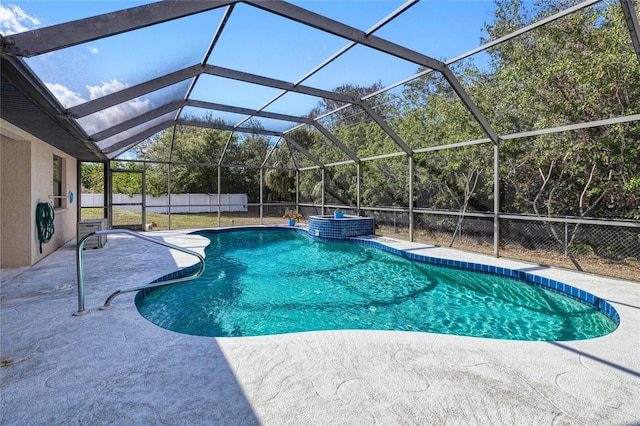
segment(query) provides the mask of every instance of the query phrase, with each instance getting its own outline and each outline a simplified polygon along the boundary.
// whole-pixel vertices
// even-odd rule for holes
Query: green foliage
[[[496,132],[505,135],[640,113],[640,67],[618,2],[600,2],[489,48],[490,66],[479,69],[470,58],[449,67]],[[640,219],[640,122],[631,122],[507,140],[500,144],[501,211],[527,214]],[[400,156],[361,162],[361,201],[364,206],[409,206],[408,180],[409,160],[400,145],[357,103],[343,109],[341,103],[324,98],[309,114],[313,117],[341,108],[317,122],[335,135],[336,143],[310,124],[288,134],[298,145],[325,164],[340,163],[350,159],[339,146],[343,145],[362,159],[400,152]],[[222,162],[221,175],[222,192],[245,192],[255,202],[259,189],[259,170],[270,148],[270,141],[258,135],[229,137],[228,131],[178,127],[175,132],[165,131],[137,149],[142,157],[154,160],[199,164],[172,165],[170,189],[174,192],[218,192],[218,162]],[[484,139],[488,137],[443,75],[432,71],[396,89],[366,99],[366,103],[413,150]],[[493,146],[485,143],[414,154],[414,200],[416,207],[461,211],[493,211]],[[489,41],[497,39],[579,2],[572,0],[497,0],[495,18],[485,26]],[[264,177],[268,201],[293,201],[295,194],[295,169],[314,166],[314,162],[284,139],[270,156]],[[356,204],[358,165],[340,164],[325,167],[325,202],[332,204]],[[300,172],[301,201],[319,203],[322,197],[321,170],[314,169]],[[167,193],[167,164],[155,164],[147,167],[147,187],[149,193]],[[334,90],[357,100],[382,89],[380,82],[367,87],[346,84]]]
[[[218,180],[217,165],[228,137],[229,132],[197,127],[177,126],[158,134],[153,138],[137,146],[135,150],[138,158],[161,162],[172,161],[171,172],[171,193],[217,193]],[[168,164],[157,163],[147,168],[146,180],[147,192],[152,195],[158,195],[167,194],[168,174]]]
[[[111,166],[112,172],[112,192],[122,194],[133,195],[142,193],[142,174],[137,172],[142,171],[142,167],[136,163],[128,162],[112,162]]]
[[[295,201],[295,171],[272,168],[265,171],[265,185],[271,189],[273,194],[267,201]]]
[[[84,162],[81,166],[81,180],[82,188],[90,192],[95,193],[104,193],[104,165],[101,163],[88,163]]]
[[[493,70],[487,78],[489,91],[483,99],[500,99],[500,104],[488,109],[487,117],[502,134],[557,126],[637,113],[640,103],[640,70],[620,8],[613,4],[603,3],[570,15],[495,47],[491,52]],[[632,218],[635,213],[624,207],[639,202],[638,193],[630,191],[624,184],[639,174],[640,154],[637,145],[639,133],[637,124],[596,127],[568,132],[509,141],[502,145],[502,165],[501,174],[508,199],[504,206],[507,211],[545,215],[564,215]],[[492,39],[554,13],[566,3],[546,2],[529,3],[518,0],[501,0],[497,19],[486,28]]]
[[[218,167],[220,163],[220,184],[222,193],[246,193],[251,201],[257,201],[259,193],[260,166],[266,157],[269,147],[269,139],[256,134],[230,136],[228,131],[197,127],[176,126],[175,130],[171,129],[161,132],[151,139],[137,146],[135,152],[138,158],[157,162],[148,167],[146,173],[147,194],[156,195],[167,194],[168,166],[167,162],[171,161],[171,193],[218,193]],[[250,123],[250,126],[258,127],[256,123]]]

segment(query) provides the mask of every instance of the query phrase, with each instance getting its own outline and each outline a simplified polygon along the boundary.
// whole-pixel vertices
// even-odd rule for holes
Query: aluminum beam
[[[260,225],[264,225],[264,203],[263,199],[264,187],[264,171],[262,167],[260,168],[259,179],[260,184],[259,189],[259,223]]]
[[[191,66],[128,88],[84,103],[70,108],[66,111],[75,118],[81,118],[86,116],[141,96],[196,76],[203,72],[203,67],[199,64]]]
[[[235,4],[230,4],[227,8],[216,30],[208,48],[201,62],[202,65],[205,65],[208,61],[214,49],[217,44],[228,21],[234,8]]]
[[[172,133],[170,146],[169,153],[169,160],[167,170],[167,194],[168,208],[167,212],[168,220],[168,228],[171,229],[171,204],[172,206],[171,197],[171,164],[173,160],[173,155],[175,144],[175,139],[177,130],[177,126],[174,125],[172,129]]]
[[[600,2],[604,0],[588,0],[576,5],[555,14],[508,34],[487,43],[452,59],[446,61],[445,64],[448,65],[457,62],[475,54],[486,50],[518,36],[524,34],[544,25],[588,7]]]
[[[500,137],[501,141],[528,137],[546,134],[551,134],[576,130],[631,122],[640,121],[640,113],[635,115],[625,116],[602,120],[557,127],[511,134]],[[421,153],[444,150],[466,146],[471,146],[492,143],[491,139],[486,138],[482,139],[454,143],[417,149],[413,153]],[[363,162],[393,157],[407,155],[406,152],[401,151],[397,152],[368,157],[364,157],[359,160]],[[327,166],[341,163],[326,164]]]
[[[355,153],[347,147],[340,141],[327,129],[314,120],[312,123],[314,127],[330,140],[340,149],[353,161],[357,163],[360,161],[356,153]]]
[[[350,42],[306,74],[295,83],[296,86],[302,83],[341,56],[352,48],[358,44],[355,42]],[[377,23],[364,33],[368,36],[383,27],[412,6],[416,4],[419,0],[408,0],[390,14]],[[268,101],[257,110],[261,111],[272,104],[288,92],[284,90],[273,98]]]
[[[235,5],[232,4],[227,7],[223,16],[214,34],[207,50],[200,64],[204,66],[208,62],[209,58],[213,51],[230,17]],[[194,77],[191,82],[191,83],[185,94],[184,99],[188,100],[198,80],[199,76]],[[178,119],[183,109],[180,109],[177,113],[175,118]]]
[[[321,214],[324,215],[325,213],[325,170],[323,166],[320,170],[321,172]]]
[[[357,192],[356,206],[357,204],[357,215],[360,216],[361,210],[361,185],[362,177],[361,179],[362,171],[362,164],[358,162],[357,167],[357,183],[356,185],[357,189],[356,194]]]
[[[129,149],[153,135],[174,125],[180,125],[198,127],[209,128],[228,131],[237,132],[260,134],[272,136],[281,136],[281,133],[261,129],[241,128],[235,128],[231,126],[205,122],[194,120],[175,120],[171,119],[150,128],[138,134],[110,146],[103,150],[106,154],[110,154],[125,146]]]
[[[193,100],[186,101],[186,106],[191,106],[201,108],[221,111],[242,114],[285,121],[310,124],[313,123],[311,119],[307,117],[295,116],[284,114],[261,111],[251,109],[242,107],[231,106],[222,104]]]
[[[408,210],[409,208],[409,241],[412,242],[414,241],[414,181],[415,177],[414,170],[414,157],[409,155],[408,159],[409,171],[408,170],[409,178],[409,187],[408,191],[409,203]]]
[[[296,170],[298,171],[300,170],[297,163],[295,156],[293,155],[292,146],[291,144],[286,144],[286,148],[288,149],[290,155],[290,159],[291,159]]]
[[[80,118],[119,104],[163,88],[197,76],[203,73],[250,83],[278,88],[322,98],[326,98],[341,102],[358,104],[360,102],[357,98],[329,91],[303,86],[297,86],[291,83],[216,66],[196,64],[178,71],[148,81],[79,105],[69,108],[67,112],[75,118]]]
[[[269,151],[268,151],[266,156],[260,167],[262,168],[266,167],[266,164],[268,160],[279,144],[279,143],[282,139],[282,137],[280,137],[273,145]]]
[[[635,9],[633,0],[620,0],[620,4],[629,30],[631,39],[639,63],[640,65],[640,26],[638,20],[638,13]]]
[[[220,227],[221,225],[221,206],[220,202],[221,188],[221,183],[222,179],[221,172],[221,168],[219,165],[217,168],[217,201],[218,199],[217,207],[217,211],[218,221],[217,226]]]
[[[332,167],[345,165],[349,165],[354,164],[358,165],[361,163],[350,160],[345,160],[343,161],[336,162],[330,163],[325,163],[324,166],[327,167]]]
[[[502,136],[501,139],[506,140],[522,138],[546,134],[550,134],[576,130],[588,128],[612,125],[636,121],[640,121],[640,114],[633,114],[635,115],[623,116],[601,120],[556,127],[537,130],[517,133]]]
[[[466,146],[471,146],[489,143],[492,143],[491,139],[487,138],[475,140],[447,144],[416,149],[414,152],[417,153],[423,153],[428,152],[437,151]]]
[[[220,157],[218,161],[218,165],[219,167],[222,163],[226,154],[228,147],[234,135],[234,133],[232,130],[229,134],[221,153]]]
[[[175,124],[187,126],[216,129],[216,130],[220,130],[236,132],[258,134],[272,136],[282,136],[281,132],[272,131],[268,130],[251,128],[236,127],[224,124],[201,121],[195,120],[190,120],[180,119],[175,121]]]
[[[299,208],[300,202],[299,197],[300,199],[300,174],[298,170],[296,170],[296,178],[295,182],[296,196],[296,204],[297,208]]]
[[[124,147],[128,147],[129,149],[141,142],[157,133],[170,127],[175,124],[173,119],[167,120],[128,138],[118,142],[110,146],[106,147],[101,151],[108,155],[113,153]]]
[[[175,101],[170,103],[121,123],[91,135],[90,137],[94,142],[98,142],[123,132],[169,113],[173,111],[178,110],[185,105],[185,101]]]
[[[601,120],[543,129],[516,133],[500,136],[500,141],[502,142],[507,140],[518,139],[548,134],[552,134],[577,130],[595,127],[599,127],[638,121],[640,121],[640,113],[634,115],[624,116]],[[491,139],[487,138],[447,144],[416,149],[413,153],[423,153],[444,150],[466,146],[471,146],[492,143]],[[376,156],[361,158],[361,161],[366,161],[383,158],[406,155],[404,151]]]
[[[109,160],[113,160],[117,158],[120,155],[126,152],[138,144],[140,142],[135,142],[130,145],[131,146],[126,146],[107,155],[109,159]]]
[[[360,158],[362,162],[371,161],[390,158],[395,157],[403,156],[407,156],[407,153],[403,151],[399,152],[392,153],[384,154],[383,154],[367,157]]]
[[[495,46],[503,43],[511,39],[568,15],[572,14],[587,7],[600,2],[604,0],[588,0],[577,5],[564,10],[504,36],[485,44],[444,62],[446,66],[453,64]],[[434,71],[429,69],[418,72],[412,76],[385,87],[362,98],[363,101],[380,94],[407,83],[425,75],[429,74]]]
[[[502,214],[501,213],[500,218],[515,220],[558,223],[567,223],[580,224],[604,226],[627,227],[640,229],[640,224],[636,221],[590,219],[581,218],[559,217],[553,217],[530,215]]]
[[[493,216],[493,225],[494,247],[493,253],[496,258],[500,256],[500,226],[499,222],[500,216],[500,202],[501,204],[500,195],[500,158],[499,143],[493,145],[494,157],[494,180],[493,193],[494,197]]]
[[[90,137],[94,142],[98,142],[154,119],[173,111],[178,110],[186,106],[191,106],[206,109],[245,114],[250,114],[255,116],[279,120],[303,123],[311,124],[312,120],[306,117],[293,116],[282,114],[266,112],[260,112],[246,108],[237,107],[214,103],[190,100],[184,101],[175,101],[114,126],[94,134]]]
[[[380,115],[375,112],[371,106],[366,103],[362,103],[361,106],[370,117],[382,128],[384,132],[388,134],[397,145],[405,151],[409,156],[413,155],[413,151],[391,128],[384,120]]]
[[[442,62],[402,46],[377,37],[372,35],[368,35],[362,31],[326,17],[286,2],[280,0],[268,1],[246,0],[244,2],[259,8],[281,16],[349,40],[368,47],[437,71],[443,71],[444,65]]]
[[[218,66],[209,65],[205,65],[204,72],[208,74],[231,79],[280,89],[321,98],[325,98],[347,103],[359,104],[361,99],[354,97],[334,92],[300,85],[259,75],[234,70]]]
[[[287,142],[293,146],[310,160],[314,163],[319,167],[323,169],[324,169],[324,166],[322,162],[321,162],[307,150],[295,141],[291,136],[284,134],[282,136]]]
[[[344,105],[339,107],[331,111],[322,114],[313,118],[315,119],[313,120],[317,121],[330,116],[340,111],[348,108],[352,106],[352,104],[346,104]]]
[[[13,35],[3,39],[2,52],[18,56],[31,57],[107,37],[199,13],[237,3],[237,0],[209,0],[205,1],[163,1],[135,7],[78,20],[42,28]]]
[[[495,145],[499,143],[499,139],[498,135],[478,108],[466,92],[458,80],[448,66],[444,66],[443,75],[466,107]]]

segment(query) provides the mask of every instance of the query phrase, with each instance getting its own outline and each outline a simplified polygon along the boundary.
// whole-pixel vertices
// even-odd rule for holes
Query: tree
[[[132,162],[120,162],[114,161],[111,166],[112,172],[112,193],[121,194],[126,194],[130,196],[142,193],[142,183],[141,174],[136,172],[141,171],[141,166]]]
[[[81,182],[83,190],[94,193],[104,193],[104,164],[100,163],[93,163],[83,162],[81,166]]]
[[[148,160],[162,162],[154,164],[147,168],[146,180],[147,184],[147,192],[153,195],[167,194],[167,176],[168,166],[167,162],[171,161],[171,193],[218,193],[218,179],[217,166],[229,136],[229,132],[214,129],[190,126],[177,126],[164,131],[134,148],[137,157]],[[232,136],[230,146],[236,143],[238,137]],[[223,169],[224,173],[228,173],[228,169]]]
[[[567,16],[493,48],[490,52],[494,71],[486,77],[490,90],[485,98],[502,99],[499,104],[488,109],[490,118],[501,132],[514,132],[560,126],[637,113],[640,105],[640,70],[620,8],[612,3],[600,3]],[[640,136],[640,126],[636,123],[595,127],[510,141],[502,145],[502,177],[508,202],[504,207],[509,211],[547,216],[638,218],[639,195],[632,184],[640,174],[640,153],[637,142]],[[492,39],[554,13],[569,2],[535,2],[528,11],[529,4],[519,0],[500,0],[497,19],[486,27]],[[580,224],[570,227],[566,250],[578,270],[580,266],[569,248],[579,235]],[[552,223],[548,223],[551,234],[562,245],[566,244],[564,235],[559,235]]]
[[[532,130],[637,113],[640,105],[640,68],[630,43],[628,30],[618,6],[605,3],[587,8],[491,49],[493,72],[485,77],[490,89],[484,99],[501,99],[501,103],[491,109],[490,119],[503,132]],[[629,190],[629,184],[639,174],[640,154],[637,144],[640,129],[637,124],[593,128],[506,142],[501,149],[504,155],[502,174],[509,194],[514,196],[507,209],[519,212],[552,215],[615,217],[635,217],[633,209],[622,212],[620,208],[612,209],[604,201],[614,199],[618,205],[638,204],[638,195]],[[486,28],[492,39],[554,13],[568,2],[535,2],[530,10],[526,10],[528,3],[518,0],[500,0],[497,19]]]
[[[280,139],[278,146],[274,148],[269,158],[270,162],[265,171],[264,177],[265,181],[265,185],[268,190],[267,201],[271,202],[278,201],[294,201],[296,189],[296,176],[295,165],[291,149],[285,139]]]
[[[274,195],[267,200],[269,201],[295,201],[295,180],[296,172],[293,170],[289,170],[277,168],[280,165],[276,164],[274,168],[267,169],[265,173],[265,185],[270,189],[273,194]]]

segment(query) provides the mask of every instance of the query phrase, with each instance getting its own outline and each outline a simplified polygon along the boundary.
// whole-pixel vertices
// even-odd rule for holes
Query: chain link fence
[[[557,218],[553,219],[510,215],[500,218],[500,256],[529,262],[636,281],[640,281],[640,226],[636,223],[596,221]],[[492,217],[463,217],[453,214],[414,213],[414,241],[490,255],[494,254],[494,226]],[[405,212],[383,211],[366,212],[375,217],[377,234],[400,239],[409,239],[409,214]]]
[[[559,218],[557,222],[534,220],[500,219],[500,232],[501,256],[532,261],[543,264],[579,270],[592,273],[633,280],[640,281],[640,227],[598,223],[594,224],[563,221]]]
[[[485,254],[493,255],[493,219],[484,217],[459,217],[458,215],[430,214],[426,214],[420,213],[415,215],[414,224],[414,241],[446,247],[448,247]]]

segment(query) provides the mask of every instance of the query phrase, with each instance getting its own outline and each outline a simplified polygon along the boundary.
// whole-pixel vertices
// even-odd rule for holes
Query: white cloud
[[[107,82],[103,82],[101,86],[86,86],[89,92],[90,99],[94,99],[125,89],[130,86],[115,79],[111,79],[111,80]]]
[[[20,33],[34,29],[42,25],[39,19],[29,15],[21,8],[19,6],[11,4],[6,7],[0,3],[0,32],[4,35]]]
[[[137,98],[124,103],[93,114],[78,121],[84,127],[89,135],[113,126],[134,117],[151,109],[153,104],[148,100],[142,100]],[[100,86],[87,86],[89,93],[90,99],[96,99],[125,89],[130,86],[115,79],[109,81],[104,83]]]
[[[44,83],[47,87],[66,109],[85,102],[88,101],[79,94],[58,83]]]
[[[88,46],[89,51],[93,54],[97,54],[99,53],[99,49],[97,47],[93,46]]]
[[[86,132],[90,135],[108,128],[148,111],[152,109],[153,106],[150,100],[137,98],[123,104],[117,105],[82,118],[78,119],[78,123],[83,127]],[[48,88],[61,103],[66,108],[81,104],[88,101],[79,94],[71,90],[60,84],[45,83]],[[111,93],[126,89],[128,85],[115,79],[113,79],[98,86],[86,86],[89,93],[89,100],[97,99]]]
[[[83,127],[89,135],[116,125],[150,110],[152,107],[151,101],[137,98],[120,105],[115,106],[96,113],[79,120],[78,121]]]

